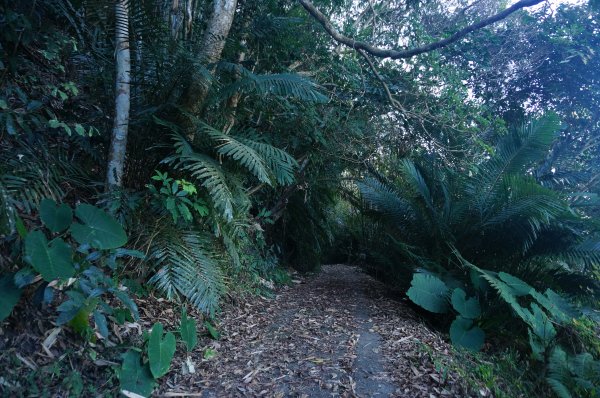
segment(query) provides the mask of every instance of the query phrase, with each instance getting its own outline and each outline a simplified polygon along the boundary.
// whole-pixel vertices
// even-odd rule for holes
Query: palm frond
[[[324,103],[328,101],[327,97],[321,93],[320,89],[315,83],[308,79],[297,74],[289,73],[284,73],[257,75],[240,65],[222,62],[218,66],[220,70],[230,72],[240,77],[240,79],[224,87],[214,99],[217,103],[225,100],[237,93],[252,94],[260,96],[274,95],[279,97],[290,98],[295,98],[302,101],[320,103]]]
[[[504,173],[515,173],[524,171],[529,166],[533,163],[542,160],[548,152],[561,126],[560,120],[556,114],[551,113],[543,117],[529,121],[518,128],[508,137],[500,143],[496,152],[497,156],[492,159],[491,163],[497,163],[492,167],[498,167],[498,162],[500,165],[499,169]]]
[[[495,228],[510,222],[513,226],[518,223],[529,225],[530,229],[527,240],[526,246],[530,245],[542,228],[560,216],[568,213],[568,208],[566,204],[557,193],[538,184],[532,177],[515,175],[506,175],[502,181],[502,189],[494,198],[495,203],[491,203],[486,210],[482,224],[482,228]]]
[[[435,212],[433,201],[430,190],[423,176],[413,161],[409,159],[403,159],[401,163],[401,171],[404,178],[415,195],[419,195],[431,212]]]
[[[398,194],[394,189],[374,178],[366,178],[361,181],[355,182],[367,207],[388,217],[399,226],[412,222],[415,218],[413,210],[409,203],[402,198]]]
[[[479,167],[479,171],[469,187],[469,193],[473,198],[475,207],[481,211],[489,206],[488,201],[495,196],[503,180],[504,176],[512,174],[518,174],[524,172],[527,167],[531,166],[533,162],[541,160],[548,150],[560,127],[560,122],[556,114],[550,114],[539,119],[528,122],[501,141],[492,157]]]
[[[263,159],[254,149],[240,141],[231,135],[225,134],[201,121],[198,126],[199,132],[206,134],[217,144],[217,151],[220,155],[228,157],[246,168],[256,177],[262,182],[272,186],[272,183],[269,171]]]
[[[289,154],[285,151],[271,145],[270,144],[247,138],[240,137],[238,140],[250,148],[254,149],[264,160],[269,169],[272,171],[278,184],[283,185],[291,185],[295,180],[295,170],[298,166],[297,161]]]
[[[150,258],[154,260],[159,269],[149,281],[164,291],[170,300],[181,294],[202,311],[210,315],[214,314],[218,307],[220,297],[225,293],[226,287],[223,274],[217,262],[212,259],[208,249],[212,244],[209,237],[202,238],[200,232],[192,230],[180,230],[174,227],[162,229],[154,242],[150,252]]]
[[[170,156],[162,161],[168,164],[175,168],[189,173],[200,182],[203,187],[206,188],[216,208],[220,210],[223,216],[228,220],[233,219],[234,209],[234,196],[230,187],[226,176],[222,169],[221,165],[207,155],[201,154],[194,152],[187,140],[178,134],[172,134],[173,139],[176,147],[176,154]]]
[[[45,198],[51,198],[57,201],[62,201],[68,193],[65,189],[67,185],[83,187],[90,185],[90,179],[81,169],[75,166],[67,154],[60,148],[52,148],[41,137],[39,142],[30,143],[21,141],[16,142],[14,147],[1,151],[0,160],[0,204],[3,218],[8,224],[8,229],[14,233],[14,217],[18,212],[30,214],[37,208],[41,200]]]
[[[559,254],[559,255],[571,264],[575,265],[576,269],[581,272],[588,272],[594,268],[600,266],[600,240],[597,238],[589,238],[584,241]]]

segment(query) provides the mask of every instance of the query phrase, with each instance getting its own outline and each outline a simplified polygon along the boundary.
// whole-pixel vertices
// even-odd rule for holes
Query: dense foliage
[[[270,294],[274,284],[287,281],[285,266],[313,272],[325,261],[356,262],[428,313],[457,346],[494,353],[507,346],[518,349],[558,396],[597,396],[600,386],[600,349],[597,324],[600,287],[600,157],[600,49],[597,5],[547,4],[513,12],[442,47],[413,56],[378,59],[377,52],[350,48],[324,28],[306,1],[54,0],[35,2],[0,1],[0,320],[11,323],[13,309],[25,300],[56,309],[56,325],[68,325],[87,340],[109,342],[110,324],[137,319],[136,295],[145,283],[183,308],[178,340],[158,322],[143,341],[144,350],[126,350],[117,373],[123,390],[149,396],[157,380],[168,372],[179,339],[189,351],[196,345],[196,322],[185,311],[188,304],[204,313],[210,334],[218,333],[210,323],[226,296],[247,293]],[[315,2],[321,13],[330,16],[339,33],[381,48],[417,48],[450,36],[503,10],[503,2],[405,2],[336,0]],[[131,78],[125,93],[114,75]]]

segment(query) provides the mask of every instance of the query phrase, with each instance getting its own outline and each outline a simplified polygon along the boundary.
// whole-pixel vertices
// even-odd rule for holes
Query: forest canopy
[[[0,335],[6,336],[0,362],[13,361],[37,369],[18,359],[17,337],[33,314],[40,319],[40,339],[46,343],[51,330],[67,330],[74,342],[112,365],[114,378],[98,371],[91,384],[107,379],[107,396],[124,392],[148,397],[167,375],[179,341],[189,354],[197,345],[197,327],[216,339],[223,304],[236,306],[240,297],[273,296],[298,273],[317,273],[323,264],[353,264],[385,284],[400,306],[409,306],[463,353],[492,361],[510,350],[515,367],[526,369],[526,375],[507,393],[497,386],[493,396],[597,396],[600,391],[600,5],[596,2],[466,0],[444,1],[407,0],[0,0]],[[159,299],[179,318],[176,333],[157,322],[144,336],[125,341],[114,333],[124,325],[137,324],[150,297]],[[23,371],[0,377],[0,391],[29,397]],[[62,396],[84,394],[62,384],[46,387]]]

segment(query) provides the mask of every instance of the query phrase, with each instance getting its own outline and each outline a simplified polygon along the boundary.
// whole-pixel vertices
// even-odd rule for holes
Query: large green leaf
[[[129,349],[123,356],[123,362],[121,367],[118,372],[120,382],[121,390],[131,392],[146,397],[151,395],[156,383],[147,366],[141,364],[140,359],[140,353]]]
[[[148,345],[148,357],[152,374],[155,378],[159,378],[168,372],[176,347],[176,341],[174,336],[171,332],[167,332],[163,340],[163,327],[161,323],[155,323],[150,334]]]
[[[445,283],[436,277],[431,275],[420,273],[415,273],[411,282],[411,288],[407,291],[407,295],[414,303],[431,312],[438,313],[446,313],[448,309],[448,299],[447,301],[448,288]]]
[[[478,326],[474,326],[472,320],[458,316],[451,325],[450,330],[450,336],[453,344],[475,351],[479,351],[483,345],[485,338],[485,333]]]
[[[86,204],[82,204],[76,207],[75,213],[77,217],[83,224],[75,223],[71,226],[71,235],[81,244],[88,244],[97,249],[113,249],[123,246],[127,241],[127,236],[121,225],[111,216],[97,207]]]
[[[553,320],[559,323],[567,322],[568,320],[577,316],[576,312],[570,304],[563,298],[551,289],[547,289],[544,296],[534,289],[531,289],[530,294],[540,305],[546,309]]]
[[[39,209],[41,219],[44,224],[51,231],[56,233],[61,232],[68,228],[72,221],[73,216],[71,208],[65,204],[57,205],[55,201],[51,199],[45,199],[41,201]]]
[[[197,343],[197,331],[196,322],[194,318],[188,318],[185,307],[182,312],[181,322],[180,329],[181,338],[185,344],[188,352],[192,351],[195,347]]]
[[[565,352],[560,346],[553,349],[548,361],[548,376],[546,380],[558,397],[563,398],[571,398],[572,396],[568,387],[563,383],[567,382],[571,377],[569,367],[567,354]]]
[[[65,279],[74,275],[75,271],[72,262],[72,248],[60,238],[54,240],[49,244],[44,234],[40,231],[32,231],[27,236],[25,243],[25,249],[26,259],[30,262],[34,269],[40,273],[44,279],[49,282],[58,279]]]
[[[13,274],[9,274],[0,278],[0,323],[7,317],[8,317],[19,300],[22,292],[14,283],[14,278]]]
[[[549,345],[551,341],[556,335],[556,330],[553,325],[551,320],[541,308],[537,304],[533,303],[531,305],[531,311],[525,308],[526,321],[529,325],[533,333],[538,336],[545,346]]]
[[[464,318],[470,319],[474,319],[480,316],[481,312],[479,300],[475,297],[470,298],[467,300],[465,291],[460,288],[456,288],[453,292],[451,299],[451,302],[455,310]]]
[[[518,297],[520,296],[524,296],[529,294],[532,288],[530,285],[518,278],[504,272],[499,272],[498,276],[504,283],[511,287],[514,295]]]

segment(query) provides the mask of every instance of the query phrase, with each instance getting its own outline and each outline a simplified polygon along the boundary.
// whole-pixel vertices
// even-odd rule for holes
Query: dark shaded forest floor
[[[312,277],[294,280],[294,286],[281,289],[274,299],[256,298],[244,303],[235,303],[225,310],[220,320],[219,329],[222,336],[218,341],[205,342],[207,346],[192,355],[197,373],[184,376],[178,371],[183,358],[162,384],[159,392],[166,396],[236,397],[389,397],[417,397],[470,396],[469,392],[463,381],[446,366],[452,359],[451,349],[439,335],[429,330],[407,305],[388,297],[384,286],[354,267],[339,265],[323,266],[322,272]],[[485,388],[476,392],[477,396],[488,396],[490,391]]]
[[[430,329],[408,304],[390,295],[384,285],[362,272],[359,268],[341,265],[323,266],[320,273],[307,277],[293,276],[291,286],[279,287],[271,298],[249,295],[228,301],[217,318],[218,340],[211,339],[202,325],[198,327],[204,332],[190,358],[195,367],[195,374],[182,372],[187,354],[179,344],[169,373],[161,379],[154,396],[171,397],[330,397],[493,397],[488,387],[504,389],[502,381],[492,378],[486,381],[472,375],[477,366],[491,367],[491,362],[474,361],[472,357],[453,350],[440,334]],[[150,329],[155,322],[162,322],[167,330],[177,331],[180,319],[171,302],[151,294],[137,300],[141,320],[113,326],[111,342],[107,347],[90,343],[82,346],[82,339],[68,328],[58,327],[52,322],[55,311],[51,308],[41,309],[24,299],[0,330],[0,397],[27,397],[118,396],[119,384],[115,370],[121,361],[120,354],[129,346],[142,346],[142,331]],[[202,315],[192,309],[190,315],[202,320]],[[508,393],[501,396],[514,397],[522,394]]]

